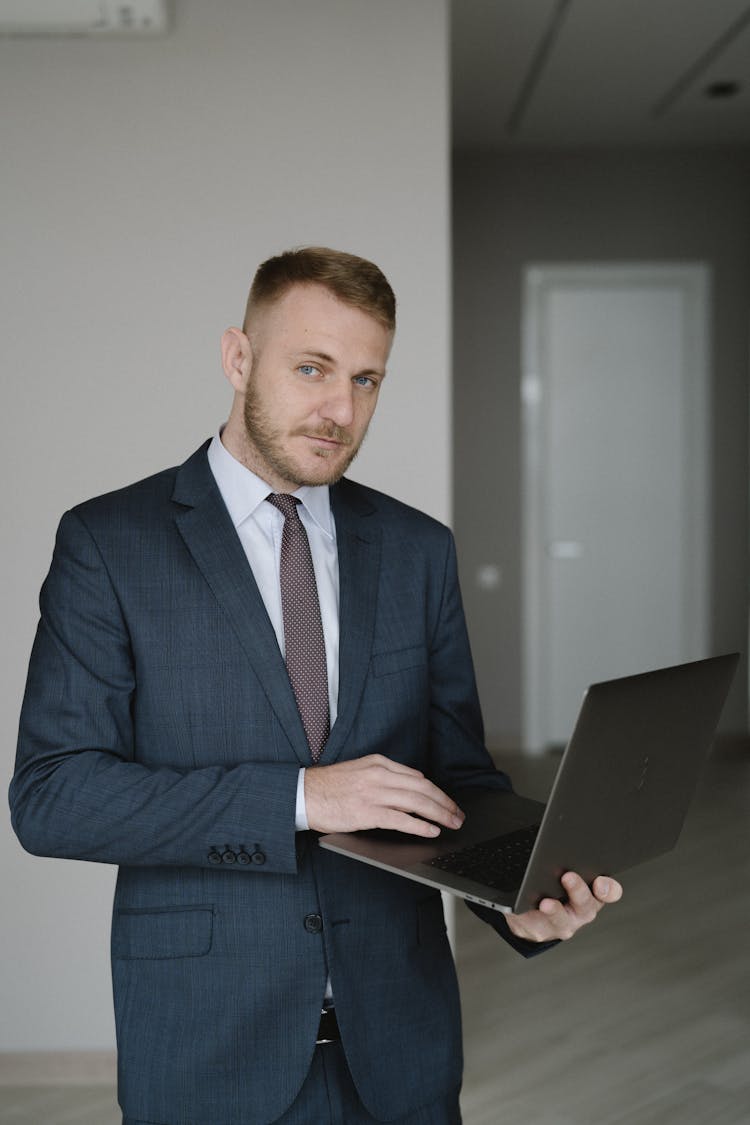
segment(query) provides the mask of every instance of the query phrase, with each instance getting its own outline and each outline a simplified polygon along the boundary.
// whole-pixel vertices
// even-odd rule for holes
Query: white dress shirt
[[[219,433],[215,435],[208,449],[209,465],[248,560],[283,656],[285,648],[279,574],[281,543],[284,521],[282,513],[265,499],[274,489],[232,456],[223,444]],[[326,653],[329,698],[330,726],[334,724],[337,712],[339,652],[339,579],[335,524],[330,506],[328,486],[302,486],[292,494],[300,500],[299,514],[308,536],[318,591]],[[297,793],[296,827],[299,831],[308,829],[304,803],[304,768],[300,772]]]

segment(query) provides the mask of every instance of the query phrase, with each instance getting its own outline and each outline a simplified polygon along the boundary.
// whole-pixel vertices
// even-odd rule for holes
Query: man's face
[[[296,285],[270,307],[262,310],[251,329],[252,365],[245,392],[244,415],[247,465],[277,491],[292,491],[302,485],[324,485],[336,482],[344,473],[360,448],[374,410],[392,341],[392,333],[373,317],[340,301],[322,285]]]

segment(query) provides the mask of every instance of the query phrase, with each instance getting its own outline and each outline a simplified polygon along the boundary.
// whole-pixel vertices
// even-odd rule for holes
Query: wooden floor
[[[627,896],[572,941],[528,963],[502,946],[491,931],[463,908],[457,912],[457,947],[464,1011],[466,1064],[463,1103],[465,1125],[746,1125],[750,1116],[750,746],[733,743],[716,749],[676,851],[622,876]],[[518,791],[544,800],[557,764],[554,757],[538,760],[520,759],[509,764]]]
[[[463,1101],[464,1125],[749,1125],[750,1114],[750,746],[733,744],[716,750],[676,851],[625,876],[626,899],[573,941],[527,963],[463,908],[457,911],[458,961],[463,996],[466,1067]],[[0,1122],[17,1125],[120,1125],[113,1090],[105,1087],[0,1088]],[[506,761],[519,792],[545,799],[557,762],[554,755]]]
[[[117,1105],[114,1089],[100,1086],[28,1087],[9,1087],[0,1087],[0,1121],[5,1125],[67,1125],[121,1125],[122,1117]]]

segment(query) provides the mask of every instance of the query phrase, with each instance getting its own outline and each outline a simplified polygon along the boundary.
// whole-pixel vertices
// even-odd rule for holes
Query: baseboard
[[[44,1086],[112,1086],[116,1084],[116,1051],[91,1050],[87,1051],[0,1051],[0,1087],[19,1086],[25,1087]]]

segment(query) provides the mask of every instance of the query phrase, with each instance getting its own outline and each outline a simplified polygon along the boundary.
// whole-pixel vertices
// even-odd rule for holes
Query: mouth
[[[310,441],[316,444],[323,449],[334,450],[345,448],[351,444],[350,440],[316,434],[305,434],[304,436]]]

